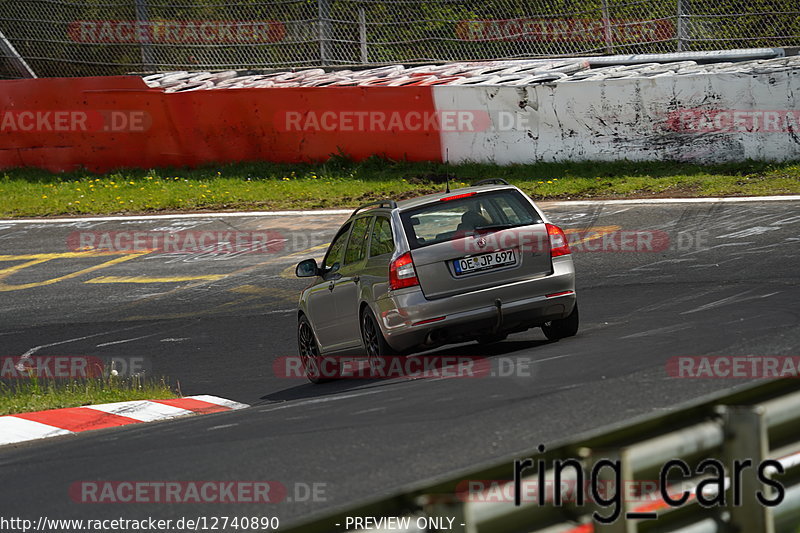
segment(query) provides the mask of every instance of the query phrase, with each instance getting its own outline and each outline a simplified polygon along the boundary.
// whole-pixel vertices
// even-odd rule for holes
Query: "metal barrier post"
[[[683,52],[685,47],[684,42],[685,37],[684,32],[685,31],[684,24],[684,0],[676,0],[677,6],[677,19],[676,30],[677,48],[677,52]]]
[[[359,37],[361,54],[360,59],[362,64],[368,64],[368,49],[367,42],[366,21],[364,4],[359,4],[358,8],[359,26]]]
[[[142,70],[149,71],[154,71],[154,58],[152,44],[149,37],[151,34],[149,24],[149,16],[147,4],[147,0],[135,0],[135,10],[137,23],[139,27],[145,27],[148,29],[146,32],[138,31],[141,48]]]
[[[758,465],[768,457],[769,450],[765,410],[762,406],[728,406],[724,415],[726,426],[725,465],[732,470],[728,472],[732,487],[740,487],[742,500],[741,505],[736,505],[732,491],[727,496],[726,502],[730,515],[730,523],[736,531],[774,533],[774,522],[771,515],[771,509],[760,504],[756,498],[756,492],[765,493],[765,488],[757,476]],[[734,465],[735,461],[741,462],[746,460],[751,460],[750,466],[742,469],[740,481],[736,479],[737,475]]]
[[[609,17],[608,0],[602,0],[602,8],[604,31],[604,37],[606,48],[606,53],[610,55],[613,53],[612,40],[612,34],[610,18]]]
[[[319,41],[320,65],[330,65],[330,52],[329,48],[331,43],[330,40],[330,8],[331,10],[330,0],[318,0],[318,27],[319,31],[318,35]]]

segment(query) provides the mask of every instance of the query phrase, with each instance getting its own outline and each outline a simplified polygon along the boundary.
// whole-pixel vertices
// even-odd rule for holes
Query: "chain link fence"
[[[800,45],[800,7],[795,0],[530,0],[264,0],[183,0],[0,0],[0,78],[20,77],[27,66],[39,76],[80,76],[184,70],[236,70],[523,58],[624,53],[651,53]]]

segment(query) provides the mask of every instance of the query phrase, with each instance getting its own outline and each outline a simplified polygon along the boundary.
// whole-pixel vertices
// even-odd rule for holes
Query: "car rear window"
[[[410,246],[413,249],[457,238],[474,232],[478,228],[495,226],[508,227],[523,226],[541,223],[541,219],[536,211],[524,197],[516,190],[502,190],[473,195],[446,201],[437,201],[427,205],[404,212],[401,217]]]

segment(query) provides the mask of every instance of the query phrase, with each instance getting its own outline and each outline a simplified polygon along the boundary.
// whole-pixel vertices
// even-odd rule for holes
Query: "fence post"
[[[736,505],[733,500],[733,494],[729,494],[727,502],[730,515],[730,525],[734,530],[743,532],[758,531],[764,533],[774,533],[774,522],[769,508],[760,504],[756,498],[756,492],[765,490],[763,483],[759,480],[756,472],[760,463],[768,457],[769,451],[767,428],[765,421],[765,409],[761,406],[727,406],[725,414],[726,431],[725,456],[725,466],[731,469],[734,461],[752,460],[752,466],[743,470],[739,486],[742,498],[741,505]],[[736,473],[728,472],[729,476],[733,477]],[[730,485],[736,486],[733,478]]]
[[[609,17],[608,0],[602,0],[602,11],[604,31],[604,37],[606,48],[607,54],[611,55],[613,51],[612,44],[612,33],[610,19]]]
[[[359,28],[359,34],[361,57],[361,63],[365,65],[368,63],[368,53],[367,38],[365,14],[365,9],[363,4],[359,4],[358,8]]]
[[[150,71],[154,70],[154,60],[152,44],[150,41],[151,29],[149,23],[150,20],[148,11],[147,0],[135,0],[135,11],[137,23],[137,34],[140,42],[141,52],[142,67],[144,71]],[[139,30],[139,28],[146,28],[146,31]]]
[[[318,13],[319,41],[320,59],[321,65],[326,65],[330,64],[330,0],[317,0],[318,4]]]
[[[684,12],[683,0],[676,0],[677,14],[676,34],[677,46],[677,51],[680,52],[684,50],[684,46],[683,42],[684,38],[684,29],[683,10]]]

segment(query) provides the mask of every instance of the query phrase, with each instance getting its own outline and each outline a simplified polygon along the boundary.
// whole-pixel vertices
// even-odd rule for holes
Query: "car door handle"
[[[357,275],[353,277],[354,284],[355,283],[359,283],[360,281],[360,276]]]

